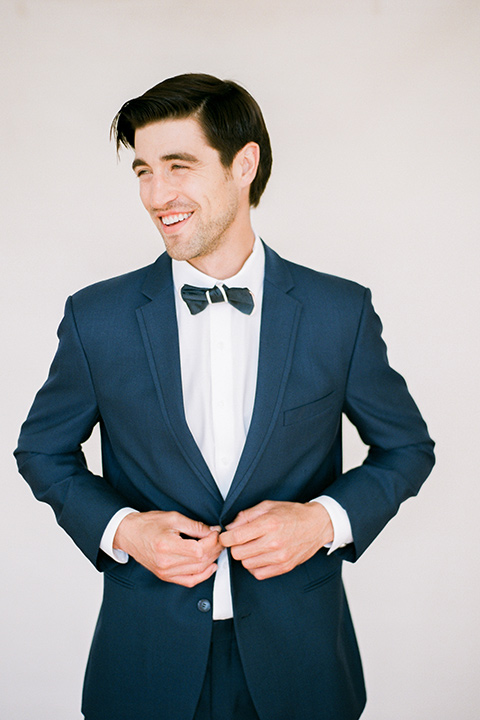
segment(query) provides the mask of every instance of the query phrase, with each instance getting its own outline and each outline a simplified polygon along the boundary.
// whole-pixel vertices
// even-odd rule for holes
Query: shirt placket
[[[214,475],[222,496],[226,497],[236,468],[234,406],[233,389],[231,307],[225,304],[217,304],[209,307],[210,323],[211,392],[215,470]],[[217,561],[218,567],[215,580],[213,597],[214,619],[232,616],[233,612],[230,590],[230,577],[227,551],[223,550]]]
[[[222,303],[210,307],[210,328],[211,388],[213,431],[215,471],[214,475],[222,495],[226,497],[235,469],[236,460],[234,407],[232,365],[231,307]]]

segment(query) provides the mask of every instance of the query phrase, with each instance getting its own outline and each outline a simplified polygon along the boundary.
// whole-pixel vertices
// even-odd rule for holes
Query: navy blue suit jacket
[[[224,501],[186,424],[183,407],[178,342],[170,259],[164,253],[152,266],[89,287],[69,298],[59,332],[59,347],[46,384],[39,392],[21,434],[16,453],[20,469],[38,499],[51,503],[59,523],[91,561],[105,573],[104,598],[91,650],[84,687],[84,711],[88,720],[191,720],[200,693],[208,657],[212,618],[199,601],[212,599],[213,578],[192,589],[161,581],[133,560],[121,566],[98,550],[105,526],[116,511],[128,504],[140,510],[175,510],[213,526],[231,522],[239,511],[266,499],[306,502],[326,492],[348,511],[355,543],[328,556],[324,549],[286,575],[258,582],[239,562],[230,561],[236,635],[248,683],[261,720],[357,720],[365,702],[361,665],[341,578],[342,559],[356,560],[397,511],[401,502],[417,493],[433,464],[433,442],[401,376],[389,367],[379,321],[371,305],[369,291],[357,284],[294,265],[267,248],[257,388],[251,427],[230,491]],[[342,474],[341,422],[345,413],[370,449],[363,466]],[[94,476],[88,469],[80,446],[100,422],[104,477]]]

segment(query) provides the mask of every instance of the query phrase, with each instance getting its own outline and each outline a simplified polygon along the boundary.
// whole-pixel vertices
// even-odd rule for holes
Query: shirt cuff
[[[129,559],[129,555],[125,552],[121,550],[113,548],[113,542],[117,529],[121,522],[127,515],[138,511],[129,507],[125,507],[116,512],[107,525],[102,536],[100,544],[100,549],[117,562],[121,564],[127,563]]]
[[[311,501],[318,502],[324,506],[330,517],[333,526],[334,534],[333,542],[324,544],[329,550],[328,554],[332,553],[339,548],[343,547],[348,544],[353,542],[353,538],[351,526],[347,512],[336,500],[326,495],[323,495]]]

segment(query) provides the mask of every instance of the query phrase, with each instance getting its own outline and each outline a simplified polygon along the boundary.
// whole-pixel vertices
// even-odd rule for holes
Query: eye
[[[188,167],[184,165],[176,164],[172,164],[171,169],[174,170],[184,170],[188,169]]]
[[[144,175],[148,174],[150,172],[146,169],[141,169],[136,172],[137,179]]]

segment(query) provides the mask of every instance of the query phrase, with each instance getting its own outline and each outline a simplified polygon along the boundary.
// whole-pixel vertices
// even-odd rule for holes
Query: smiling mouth
[[[163,225],[167,226],[171,226],[179,223],[189,218],[194,213],[192,212],[185,213],[175,214],[163,216],[160,218]]]

